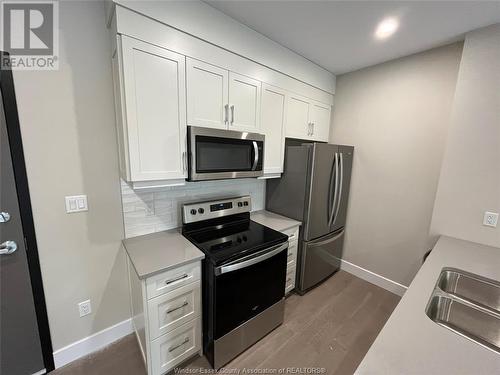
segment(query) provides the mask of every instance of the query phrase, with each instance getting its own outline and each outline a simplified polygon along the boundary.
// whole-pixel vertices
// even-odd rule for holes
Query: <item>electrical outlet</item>
[[[485,212],[483,221],[483,225],[492,227],[496,227],[498,222],[499,214],[500,213],[488,212],[489,211]]]
[[[65,196],[66,212],[69,213],[80,212],[84,211],[88,211],[88,207],[87,196],[85,195],[80,195],[76,196]]]
[[[81,318],[82,317],[85,316],[91,313],[92,312],[91,308],[91,304],[90,300],[88,300],[78,303],[79,314]]]

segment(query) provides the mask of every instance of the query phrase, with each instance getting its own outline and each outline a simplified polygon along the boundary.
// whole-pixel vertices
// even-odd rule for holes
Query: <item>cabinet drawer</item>
[[[290,243],[288,248],[288,252],[287,257],[288,255],[287,261],[288,263],[292,261],[296,261],[297,257],[297,243]]]
[[[146,280],[146,284],[147,298],[149,299],[171,291],[175,289],[196,281],[200,280],[200,262],[185,265],[165,272],[151,277]]]
[[[288,238],[289,243],[297,242],[298,241],[299,233],[299,228],[300,227],[296,226],[283,231],[281,232],[289,236],[289,240]]]
[[[286,281],[285,288],[285,294],[287,294],[292,291],[295,287],[296,269],[294,266],[292,269],[287,269]]]
[[[195,318],[200,316],[200,280],[193,283],[180,287],[172,291],[149,300],[148,305],[149,324],[150,332],[150,338],[154,339],[182,325]]]
[[[151,342],[151,366],[153,375],[158,375],[166,373],[182,362],[200,351],[201,347],[201,319],[197,318],[162,336],[156,339]]]

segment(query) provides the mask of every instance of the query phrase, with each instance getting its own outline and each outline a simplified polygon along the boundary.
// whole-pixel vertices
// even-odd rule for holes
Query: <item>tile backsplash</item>
[[[252,208],[254,212],[265,208],[265,180],[251,179],[240,179],[238,180],[229,180],[198,182],[188,182],[183,186],[177,186],[145,190],[133,190],[125,181],[121,181],[122,202],[124,218],[125,238],[181,227],[182,223],[181,208],[183,203],[193,201],[244,195],[250,195],[252,199]]]

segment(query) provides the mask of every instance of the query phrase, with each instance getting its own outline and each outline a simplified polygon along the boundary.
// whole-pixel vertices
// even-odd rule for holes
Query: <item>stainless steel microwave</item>
[[[265,136],[261,134],[199,127],[188,126],[188,181],[194,181],[224,179],[258,177],[263,175],[264,140]]]

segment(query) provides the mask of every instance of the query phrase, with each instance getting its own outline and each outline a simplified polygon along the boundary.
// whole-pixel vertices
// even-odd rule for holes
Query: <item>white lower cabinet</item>
[[[151,349],[152,375],[159,375],[167,373],[177,365],[181,363],[190,357],[198,353],[201,349],[201,317],[200,317],[183,325],[156,339],[151,342]]]
[[[130,290],[132,319],[137,338],[146,363],[146,367],[149,375],[161,375],[167,373],[184,361],[202,351],[201,337],[202,339],[201,270],[201,263],[198,261],[169,270],[149,277],[145,279],[140,279],[129,259],[128,268]]]
[[[299,235],[299,226],[296,226],[283,231],[281,231],[285,234],[289,236],[289,243],[287,263],[287,269],[285,290],[285,294],[289,293],[295,289],[297,266],[298,239]]]

